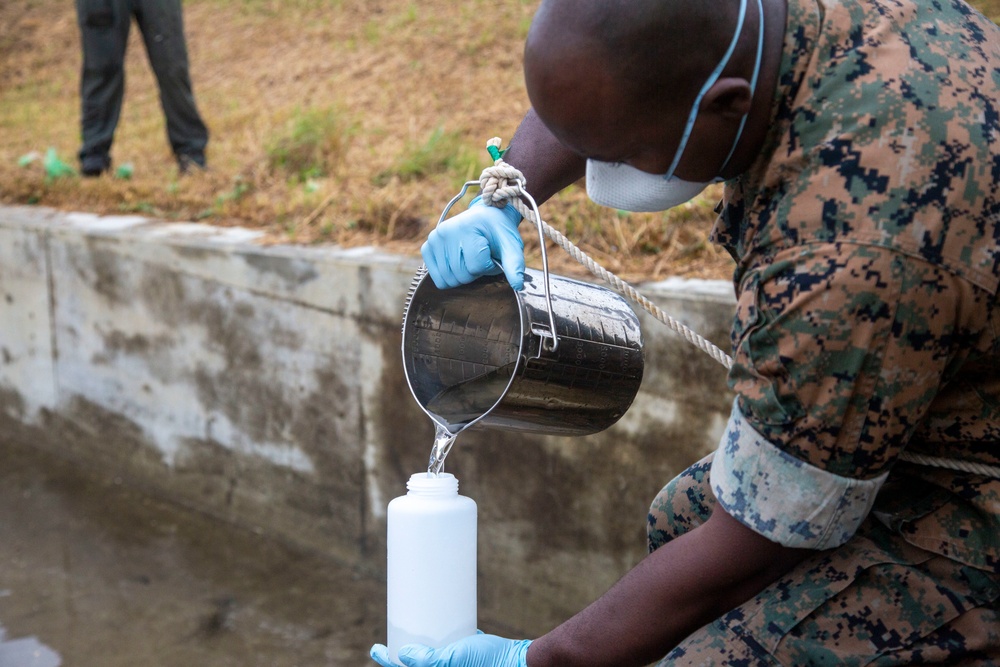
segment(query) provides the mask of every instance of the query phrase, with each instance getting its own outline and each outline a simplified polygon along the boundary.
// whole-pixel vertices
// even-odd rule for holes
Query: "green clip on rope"
[[[506,149],[500,150],[497,146],[493,145],[488,145],[487,150],[494,161],[500,160],[506,152]]]

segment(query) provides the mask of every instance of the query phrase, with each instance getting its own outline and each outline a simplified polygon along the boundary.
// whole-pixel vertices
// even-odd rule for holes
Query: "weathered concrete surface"
[[[134,486],[381,576],[384,569],[385,505],[404,490],[408,475],[425,468],[433,439],[431,425],[408,393],[399,357],[401,310],[417,260],[373,251],[255,245],[251,231],[14,207],[0,209],[0,438],[42,449],[120,477]],[[644,523],[649,500],[673,475],[715,447],[731,403],[722,367],[643,313],[646,367],[642,390],[622,421],[601,434],[573,439],[475,431],[462,435],[447,462],[465,494],[478,501],[480,516],[480,612],[482,626],[525,636],[541,633],[603,592],[644,554]],[[673,281],[643,287],[643,292],[671,314],[725,349],[732,308],[731,289],[721,282]]]
[[[367,654],[371,644],[385,639],[384,582],[331,562],[319,554],[306,554],[251,531],[238,528],[131,489],[108,474],[72,463],[58,455],[0,441],[0,628],[0,666],[19,667],[374,667]]]

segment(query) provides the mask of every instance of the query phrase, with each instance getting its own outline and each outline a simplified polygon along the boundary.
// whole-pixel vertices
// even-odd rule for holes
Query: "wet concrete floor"
[[[370,645],[385,638],[385,583],[341,567],[319,555],[303,553],[263,537],[140,493],[112,477],[106,477],[52,456],[0,442],[0,667],[66,667],[333,666],[374,665],[367,656]]]

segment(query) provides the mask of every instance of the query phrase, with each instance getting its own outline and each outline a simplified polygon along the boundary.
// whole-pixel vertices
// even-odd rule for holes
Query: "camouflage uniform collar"
[[[722,201],[717,211],[721,213],[727,206],[734,205],[738,212],[731,211],[728,225],[722,216],[716,222],[711,234],[712,241],[725,247],[732,253],[738,234],[731,223],[742,219],[742,206],[743,192],[753,184],[761,182],[772,160],[772,156],[784,137],[793,116],[792,109],[813,58],[825,14],[825,6],[818,0],[786,0],[786,24],[777,83],[771,105],[768,131],[757,158],[746,172],[727,182]]]
[[[746,173],[755,183],[771,161],[772,155],[788,128],[791,108],[794,104],[814,54],[825,12],[824,4],[818,0],[786,0],[787,10],[785,32],[777,84],[771,106],[769,128],[758,157]]]

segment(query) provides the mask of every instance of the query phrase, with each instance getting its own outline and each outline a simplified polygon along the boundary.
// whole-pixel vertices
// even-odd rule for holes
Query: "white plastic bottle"
[[[473,499],[458,495],[458,480],[450,473],[435,475],[425,472],[412,475],[407,483],[407,494],[394,499],[388,504],[387,567],[387,620],[389,657],[399,665],[398,649],[407,644],[418,643],[438,648],[465,637],[477,632],[477,507]]]

